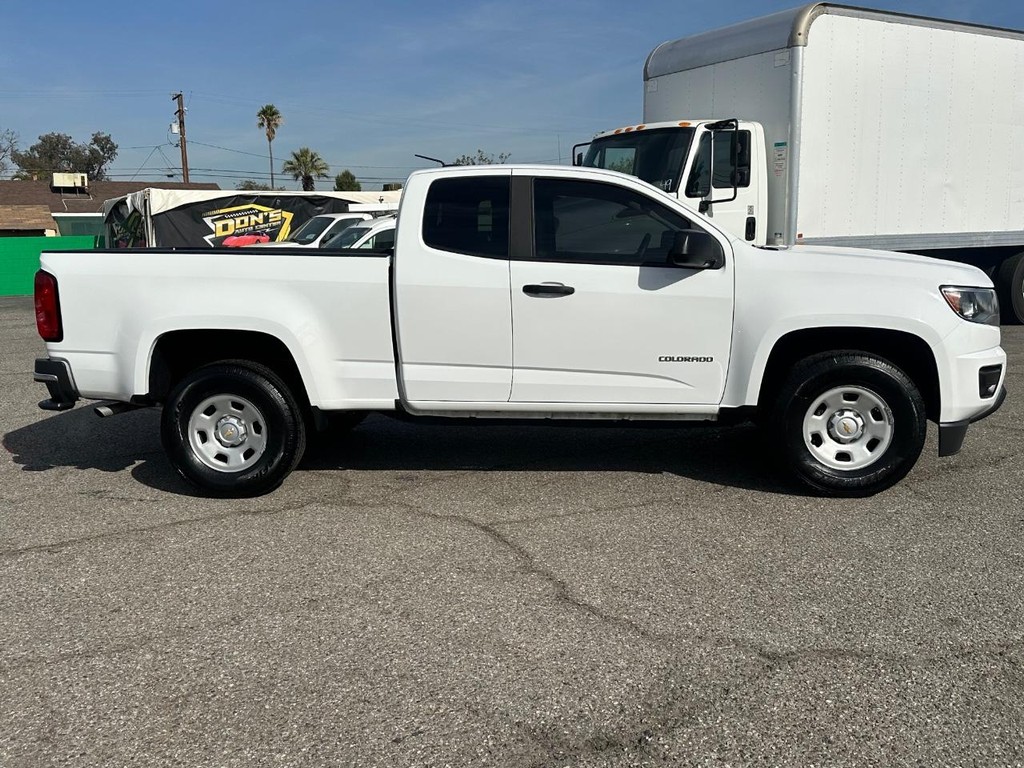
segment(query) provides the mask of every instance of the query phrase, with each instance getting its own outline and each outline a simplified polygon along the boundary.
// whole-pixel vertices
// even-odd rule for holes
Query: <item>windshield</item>
[[[694,133],[693,127],[679,127],[647,130],[606,136],[594,140],[590,145],[582,165],[617,171],[633,175],[667,192],[674,192],[678,189],[683,167]]]
[[[325,245],[325,247],[336,248],[350,248],[360,239],[370,231],[371,227],[363,226],[350,226],[337,235],[331,238]]]
[[[315,216],[307,221],[288,237],[285,241],[303,244],[307,244],[312,242],[335,220],[331,217],[327,216]]]

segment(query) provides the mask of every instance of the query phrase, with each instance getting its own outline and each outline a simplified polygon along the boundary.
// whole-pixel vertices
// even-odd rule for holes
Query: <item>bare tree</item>
[[[463,155],[451,162],[450,165],[461,166],[469,165],[502,164],[506,162],[510,157],[510,153],[500,153],[495,160],[494,155],[485,153],[482,149],[478,149],[476,155]]]
[[[0,132],[0,177],[6,176],[11,168],[11,164],[13,153],[17,151],[18,136],[13,130],[5,129]]]

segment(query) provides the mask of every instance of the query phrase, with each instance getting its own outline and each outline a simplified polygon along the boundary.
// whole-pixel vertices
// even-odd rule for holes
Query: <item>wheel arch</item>
[[[302,407],[309,408],[310,397],[295,357],[285,343],[274,335],[259,331],[210,329],[174,330],[160,335],[155,341],[150,355],[147,383],[147,395],[153,402],[164,402],[175,385],[188,373],[204,365],[224,360],[251,361],[266,366],[286,383]]]
[[[757,405],[759,411],[770,408],[772,399],[783,383],[792,366],[798,361],[811,355],[831,351],[858,352],[877,355],[889,361],[904,371],[917,386],[925,402],[927,418],[934,421],[938,419],[941,406],[941,394],[938,370],[934,354],[926,340],[909,332],[889,329],[841,327],[821,327],[791,331],[777,340],[770,353],[759,388]]]

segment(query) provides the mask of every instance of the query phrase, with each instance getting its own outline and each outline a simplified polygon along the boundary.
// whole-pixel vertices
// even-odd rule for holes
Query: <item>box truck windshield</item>
[[[649,183],[667,192],[677,192],[682,171],[694,134],[694,127],[672,127],[610,134],[592,140],[582,165],[617,171],[636,176]]]

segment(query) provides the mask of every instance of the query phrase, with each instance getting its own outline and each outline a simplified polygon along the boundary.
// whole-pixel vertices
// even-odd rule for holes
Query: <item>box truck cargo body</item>
[[[999,286],[1005,315],[1024,322],[1024,233],[1024,105],[1017,86],[1024,81],[1024,32],[826,3],[818,3],[662,44],[649,54],[644,68],[644,123],[598,134],[577,162],[632,172],[673,194],[698,204],[734,235],[762,245],[843,245],[921,253],[975,264],[987,270]]]

